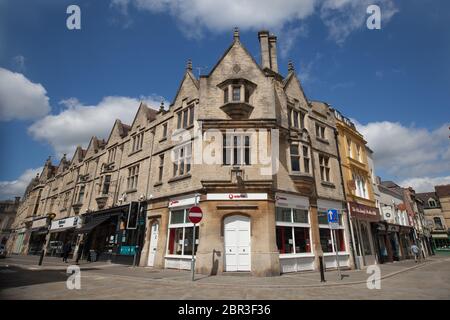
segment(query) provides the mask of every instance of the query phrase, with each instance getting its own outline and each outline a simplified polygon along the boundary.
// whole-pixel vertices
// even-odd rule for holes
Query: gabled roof
[[[116,119],[115,123],[114,124],[106,141],[107,145],[108,144],[114,132],[118,132],[117,133],[121,138],[123,138],[127,135],[129,130],[131,127],[122,123],[119,119]]]
[[[71,160],[71,164],[73,164],[75,162],[80,162],[84,159],[87,150],[83,149],[82,148],[81,146],[77,146],[77,147]]]
[[[295,81],[298,86],[298,88],[306,102],[308,102],[308,100],[306,96],[300,81],[297,75],[294,71],[290,71],[287,76],[283,81],[283,87],[285,91],[293,80],[294,81]]]
[[[187,69],[182,79],[175,95],[171,103],[171,105],[175,104],[175,103],[177,99],[186,80],[191,80],[198,91],[199,89],[199,82],[192,73],[192,71],[188,69]]]
[[[435,186],[435,191],[439,198],[446,197],[450,196],[450,184],[446,184],[448,185],[443,185]]]
[[[134,127],[134,125],[140,114],[144,114],[147,120],[152,121],[155,119],[156,119],[157,110],[150,108],[143,102],[141,102],[130,127],[127,132],[132,128]]]
[[[428,192],[424,193],[417,193],[415,197],[423,201],[425,210],[426,209],[431,208],[440,208],[440,203],[439,198],[435,192]],[[431,198],[432,199],[436,202],[437,207],[430,207],[428,202]]]
[[[211,70],[208,75],[209,78],[215,70],[220,64],[222,61],[229,53],[234,46],[238,46],[243,49],[243,50],[254,63],[256,67],[260,70],[262,74],[265,74],[264,70],[261,67],[255,60],[254,58],[241,42],[237,39],[236,38],[224,53],[215,65]]]

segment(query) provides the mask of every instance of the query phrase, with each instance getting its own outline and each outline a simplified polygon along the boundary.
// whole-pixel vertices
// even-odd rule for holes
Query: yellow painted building
[[[373,239],[371,222],[379,222],[380,218],[379,211],[377,207],[371,178],[372,174],[367,155],[366,142],[362,134],[358,132],[354,124],[336,110],[334,112],[336,123],[337,135],[345,193],[347,202],[347,208],[350,215],[351,232],[353,251],[355,258],[355,262],[358,267],[368,266],[375,263],[376,259],[376,250]]]

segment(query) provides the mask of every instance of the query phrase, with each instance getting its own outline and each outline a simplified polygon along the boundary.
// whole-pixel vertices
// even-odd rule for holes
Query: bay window
[[[173,255],[192,255],[192,250],[194,250],[194,254],[197,252],[199,235],[199,228],[200,227],[196,226],[195,235],[196,233],[195,241],[195,245],[193,245],[193,231],[194,225],[188,221],[188,209],[177,209],[170,212],[169,228],[168,247],[168,254]]]
[[[310,253],[311,251],[310,227],[308,210],[276,207],[276,236],[277,246],[280,254],[287,254]]]
[[[297,173],[301,172],[306,173],[310,173],[310,166],[309,147],[301,144],[293,143],[290,147],[291,170],[293,173]],[[302,158],[303,156],[303,160],[302,162]]]

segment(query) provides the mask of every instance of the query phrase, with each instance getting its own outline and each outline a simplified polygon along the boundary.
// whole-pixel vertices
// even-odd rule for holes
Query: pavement
[[[80,289],[68,290],[66,283],[69,276],[66,272],[68,266],[59,259],[46,257],[42,266],[37,266],[38,256],[13,256],[0,260],[0,299],[221,299],[394,299],[450,299],[450,256],[433,256],[420,263],[409,260],[380,265],[380,289],[368,289],[366,280],[373,274],[363,270],[350,270],[342,271],[343,278],[339,279],[337,271],[325,271],[326,283],[321,283],[319,272],[308,272],[284,274],[278,277],[255,277],[248,274],[230,274],[211,276],[196,274],[194,283],[191,279],[191,273],[185,270],[159,269],[126,266],[102,262],[87,263],[83,262],[79,265],[81,272]]]

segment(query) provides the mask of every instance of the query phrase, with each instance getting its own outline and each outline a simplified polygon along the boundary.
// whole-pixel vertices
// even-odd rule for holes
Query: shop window
[[[276,234],[277,246],[280,254],[286,254],[309,253],[311,252],[311,245],[310,232],[309,215],[307,210],[276,207]]]
[[[251,145],[250,147],[251,140],[251,136],[243,134],[223,134],[223,165],[251,165]]]
[[[372,253],[372,251],[370,245],[369,234],[366,226],[365,223],[361,223],[361,235],[364,252],[365,255],[371,255]]]
[[[338,210],[339,222],[339,228],[332,232],[328,224],[327,210],[322,210],[318,212],[318,221],[319,227],[320,241],[323,252],[330,253],[335,251],[335,247],[336,241],[339,252],[346,252],[345,244],[344,233],[343,221],[343,217],[342,213]],[[336,232],[337,240],[335,236],[334,232]]]
[[[192,250],[194,250],[194,254],[196,253],[198,245],[199,233],[199,228],[197,225],[195,232],[196,235],[195,240],[195,246],[193,246],[193,224],[188,221],[188,209],[182,209],[178,210],[174,210],[170,212],[169,234],[168,245],[168,254],[175,255],[192,255]]]

